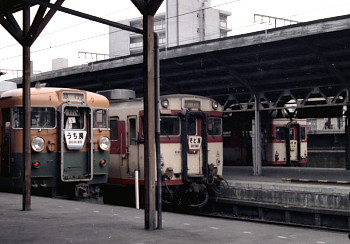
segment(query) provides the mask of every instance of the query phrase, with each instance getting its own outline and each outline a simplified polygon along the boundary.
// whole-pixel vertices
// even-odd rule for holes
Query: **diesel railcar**
[[[263,136],[263,165],[280,165],[297,166],[301,166],[305,165],[308,161],[307,146],[307,119],[295,119],[291,120],[282,118],[280,119],[274,119],[269,123]]]
[[[32,162],[31,175],[31,182],[33,191],[45,191],[54,196],[64,194],[78,198],[87,197],[100,197],[100,185],[107,182],[109,167],[109,149],[110,143],[109,136],[110,132],[108,118],[109,101],[104,96],[86,91],[74,89],[42,87],[38,86],[30,89],[31,97],[31,158]],[[1,156],[0,167],[0,186],[17,191],[22,190],[24,165],[23,142],[24,112],[23,107],[22,89],[11,89],[0,94],[0,135],[1,141],[0,152]]]
[[[284,166],[303,166],[308,162],[307,141],[307,119],[296,119],[276,118],[274,119],[267,119],[261,122],[261,151],[262,165],[271,166],[275,165]],[[251,131],[246,128],[241,131],[238,127],[224,133],[224,159],[225,165],[252,165],[252,145],[253,143]]]
[[[162,197],[163,203],[176,204],[182,204],[193,207],[204,206],[211,192],[219,192],[222,184],[223,158],[222,115],[222,107],[218,102],[206,97],[191,95],[167,95],[161,97],[160,116],[160,146],[162,174]],[[139,172],[140,178],[139,180],[141,187],[144,183],[144,153],[143,124],[144,110],[142,98],[136,98],[119,100],[120,95],[124,97],[120,91],[111,90],[100,92],[110,98],[111,156],[110,172],[108,182],[109,187],[104,193],[105,202],[111,202],[111,195],[115,195],[113,188],[117,186],[129,187],[135,185],[135,171]]]

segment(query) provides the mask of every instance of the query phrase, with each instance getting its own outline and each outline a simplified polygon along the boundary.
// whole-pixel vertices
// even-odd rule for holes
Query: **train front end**
[[[177,96],[175,95],[170,95],[161,97],[161,115],[160,130],[161,160],[163,176],[163,200],[170,203],[181,202],[193,207],[200,207],[205,205],[208,200],[210,191],[219,192],[222,185],[223,157],[222,122],[222,107],[215,101],[211,99],[198,96],[186,95]]]
[[[102,96],[85,91],[59,88],[31,88],[31,160],[32,164],[31,173],[32,188],[34,192],[49,194],[53,196],[60,195],[67,195],[75,198],[96,197],[100,196],[100,185],[107,182],[109,166],[109,136],[108,115],[109,101]],[[2,129],[1,134],[3,142],[1,150],[1,179],[7,179],[6,185],[16,189],[21,189],[23,185],[23,164],[24,160],[23,145],[23,136],[24,114],[22,103],[22,89],[8,91],[3,94],[2,108]]]

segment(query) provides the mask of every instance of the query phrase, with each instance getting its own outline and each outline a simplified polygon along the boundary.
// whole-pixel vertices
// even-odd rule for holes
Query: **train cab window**
[[[300,137],[301,140],[306,140],[306,127],[300,127],[300,135],[301,139]]]
[[[276,140],[285,140],[285,127],[276,127]]]
[[[55,128],[56,124],[55,114],[56,114],[55,108],[51,107],[32,107],[31,110],[31,128]],[[12,115],[13,117],[13,127],[16,128],[23,128],[24,118],[23,108],[21,107],[15,107],[14,106]]]
[[[83,108],[71,107],[66,107],[64,111],[64,129],[84,129],[84,124],[85,112]]]
[[[161,135],[165,136],[174,135],[179,135],[180,133],[180,119],[177,117],[161,117],[160,126],[160,131]]]
[[[188,135],[194,135],[198,134],[195,132],[197,131],[196,128],[197,130],[196,125],[196,120],[198,120],[194,117],[190,117],[192,116],[188,117],[187,129]]]
[[[222,133],[222,129],[221,131],[222,126],[222,122],[221,118],[208,118],[208,135],[221,135]]]
[[[93,112],[93,122],[94,128],[108,128],[108,113],[106,109],[94,109]]]

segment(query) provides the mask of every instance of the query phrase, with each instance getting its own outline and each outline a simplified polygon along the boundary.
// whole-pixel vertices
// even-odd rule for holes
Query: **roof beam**
[[[142,14],[143,15],[150,15],[154,16],[156,12],[160,6],[162,4],[163,0],[131,0],[136,7]]]
[[[0,17],[0,23],[21,45],[23,41],[23,37],[22,30],[18,24],[16,20],[13,16],[12,13],[6,13],[5,15],[1,16]]]
[[[118,28],[124,30],[136,33],[143,34],[143,30],[138,28],[133,27],[108,20],[91,15],[74,10],[53,4],[40,0],[22,0],[33,4],[37,4],[66,13],[83,18],[110,26]]]
[[[33,43],[38,37],[43,30],[52,18],[56,12],[58,10],[52,9],[51,8],[45,16],[45,14],[47,7],[40,5],[40,6],[34,19],[27,36],[25,41]],[[55,4],[53,5],[60,6],[61,6],[65,0],[57,0]]]

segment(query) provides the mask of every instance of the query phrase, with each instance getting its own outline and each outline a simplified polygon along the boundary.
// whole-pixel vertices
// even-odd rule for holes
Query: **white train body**
[[[204,97],[192,95],[167,95],[161,97],[160,114],[160,145],[163,185],[167,187],[171,186],[190,185],[202,185],[197,189],[203,189],[207,187],[206,185],[215,182],[213,178],[222,176],[223,164],[222,112],[222,106],[215,101],[211,99]],[[111,184],[122,185],[127,186],[135,183],[135,170],[139,172],[139,181],[142,186],[144,182],[144,153],[143,120],[144,110],[142,97],[137,99],[121,100],[110,100],[111,104],[110,110],[111,146],[109,182]]]
[[[307,163],[308,159],[307,154],[307,119],[297,119],[293,120],[283,119],[273,119],[267,127],[267,134],[264,135],[263,140],[263,165],[301,165]]]

